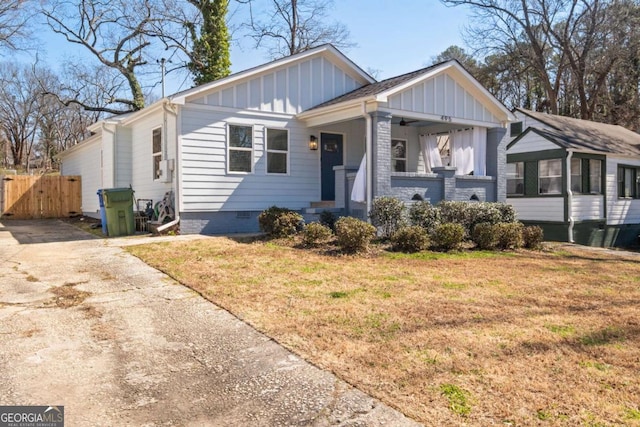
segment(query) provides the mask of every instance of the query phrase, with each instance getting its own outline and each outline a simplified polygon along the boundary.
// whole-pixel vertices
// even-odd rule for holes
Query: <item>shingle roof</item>
[[[308,109],[308,111],[362,98],[373,96],[381,93],[387,90],[402,84],[430,71],[437,67],[442,65],[444,63],[439,63],[434,65],[402,75],[394,77],[378,82],[368,84],[345,94]]]
[[[632,156],[640,156],[640,135],[619,125],[614,125],[536,112],[519,108],[516,110],[548,126],[551,129],[544,129],[536,128],[536,132],[563,147],[580,151],[584,150]]]

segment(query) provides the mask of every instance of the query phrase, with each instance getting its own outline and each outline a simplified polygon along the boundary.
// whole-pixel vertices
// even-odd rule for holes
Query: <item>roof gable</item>
[[[329,107],[371,100],[386,104],[387,107],[393,110],[459,118],[468,120],[501,123],[513,120],[513,114],[493,96],[455,60],[449,60],[426,68],[371,84],[362,87],[312,108],[312,110],[329,108]]]
[[[559,145],[571,150],[616,154],[635,157],[640,156],[640,135],[621,126],[601,123],[567,117],[535,112],[518,108],[514,111],[520,114],[530,117],[539,122],[541,126],[536,126],[538,133]]]
[[[345,56],[331,45],[325,45],[288,57],[277,60],[177,94],[169,98],[175,104],[193,103],[214,106],[292,114],[297,113],[374,81],[371,77]]]

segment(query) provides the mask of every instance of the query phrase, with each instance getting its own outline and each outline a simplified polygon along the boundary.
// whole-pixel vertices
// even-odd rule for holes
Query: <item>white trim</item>
[[[221,112],[239,115],[246,115],[262,117],[274,117],[291,119],[297,116],[295,114],[287,113],[266,111],[248,108],[240,109],[228,107],[216,106],[192,103],[187,103],[180,106],[191,109],[214,112]]]
[[[160,159],[160,163],[161,163],[164,158],[164,152],[163,148],[165,137],[164,133],[163,126],[158,126],[151,129],[151,137],[152,135],[151,141],[152,163],[151,167],[153,175],[153,181],[155,182],[164,179],[159,176],[157,176],[157,172],[161,170],[160,164],[159,163],[157,171],[155,165],[155,158],[159,155]],[[154,133],[159,130],[160,134],[160,151],[154,151]]]
[[[254,174],[255,156],[255,135],[256,133],[254,125],[241,124],[230,122],[226,122],[226,128],[225,126],[226,133],[225,137],[226,153],[226,175],[249,175]],[[230,131],[229,133],[230,126],[244,127],[251,128],[251,148],[249,149],[242,147],[230,147]],[[239,171],[230,171],[230,150],[243,151],[248,151],[251,153],[250,160],[250,165],[251,169],[249,172]]]

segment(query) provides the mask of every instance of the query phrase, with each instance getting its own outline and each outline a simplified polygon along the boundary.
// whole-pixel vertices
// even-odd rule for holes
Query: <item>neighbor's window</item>
[[[582,176],[582,160],[579,158],[571,158],[571,191],[577,193],[583,193]]]
[[[549,160],[541,160],[538,162],[539,190],[539,194],[546,194],[550,195],[562,193],[562,159],[551,159]]]
[[[507,164],[507,195],[524,195],[524,162],[514,162]]]
[[[267,174],[287,174],[288,170],[288,131],[285,129],[266,129],[267,167]]]
[[[618,169],[618,197],[623,198],[638,198],[640,194],[638,190],[638,173],[637,168],[632,167],[620,166]]]
[[[589,194],[602,194],[602,187],[601,189],[602,181],[602,160],[589,159]]]
[[[234,172],[251,173],[253,165],[253,130],[251,126],[228,125],[228,172]]]
[[[160,165],[162,158],[162,132],[161,128],[157,128],[152,130],[152,149],[153,171],[153,179],[160,179]]]
[[[407,149],[407,141],[398,139],[392,139],[391,144],[391,164],[393,172],[406,172],[407,168],[407,155],[406,157]]]
[[[519,136],[523,131],[523,123],[524,122],[520,121],[519,122],[515,122],[510,124],[510,136],[513,137]]]

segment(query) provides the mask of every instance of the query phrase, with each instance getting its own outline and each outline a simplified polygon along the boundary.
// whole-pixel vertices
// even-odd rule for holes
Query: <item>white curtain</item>
[[[486,129],[481,127],[473,127],[473,166],[474,175],[482,176],[486,176],[486,162],[487,136]]]
[[[467,130],[453,133],[450,137],[451,155],[451,166],[456,166],[458,175],[466,175],[474,171],[473,134],[473,130]]]
[[[436,135],[419,135],[420,146],[425,168],[425,173],[431,173],[433,167],[442,167],[442,160],[438,149]]]
[[[362,203],[366,202],[366,153],[363,157],[356,175],[350,197],[352,201]]]

